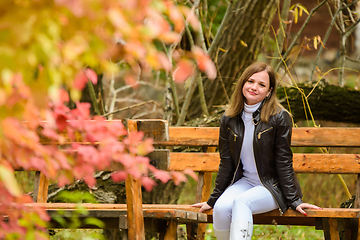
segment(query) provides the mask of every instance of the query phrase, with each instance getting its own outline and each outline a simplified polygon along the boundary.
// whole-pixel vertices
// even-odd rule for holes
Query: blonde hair
[[[264,71],[268,73],[269,77],[270,83],[269,89],[271,89],[270,97],[266,99],[262,107],[260,117],[262,121],[267,123],[270,116],[275,114],[281,111],[284,108],[280,103],[276,96],[276,74],[274,70],[271,66],[261,62],[255,62],[246,68],[240,77],[236,84],[235,89],[232,95],[229,106],[225,113],[226,116],[233,117],[237,116],[244,108],[245,98],[242,91],[244,85],[253,74]]]

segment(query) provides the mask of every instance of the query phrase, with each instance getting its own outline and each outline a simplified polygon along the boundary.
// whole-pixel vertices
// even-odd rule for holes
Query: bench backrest
[[[188,147],[202,147],[203,152],[174,152],[170,151],[166,153],[162,151],[153,154],[152,160],[156,162],[157,167],[171,171],[181,171],[185,169],[191,169],[196,172],[199,172],[199,178],[197,190],[196,201],[206,201],[211,191],[210,186],[212,172],[217,172],[220,161],[219,153],[214,151],[218,145],[219,131],[219,127],[169,127],[166,121],[160,120],[136,120],[137,130],[144,131],[146,136],[154,138],[154,145],[162,148],[179,146]],[[294,153],[293,162],[294,169],[296,173],[315,173],[338,174],[360,174],[360,150],[355,154],[333,154],[329,153],[329,148],[334,147],[360,147],[360,128],[328,128],[303,127],[299,128],[293,128],[291,147],[320,147],[320,153]],[[360,195],[360,184],[358,180],[356,195]]]

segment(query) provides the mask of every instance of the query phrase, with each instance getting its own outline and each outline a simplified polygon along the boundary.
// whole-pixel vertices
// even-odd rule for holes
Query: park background
[[[216,70],[216,77],[205,68],[212,69],[210,64],[202,67],[200,63],[195,67],[188,63],[192,60],[187,59],[179,65],[187,77],[179,81],[175,71],[163,71],[153,66],[151,71],[137,70],[126,61],[124,55],[118,54],[115,59],[117,70],[112,74],[105,74],[102,67],[98,66],[96,57],[90,59],[85,53],[90,49],[81,49],[82,42],[78,39],[72,42],[73,46],[77,46],[79,61],[84,66],[93,65],[98,79],[96,84],[88,83],[81,93],[80,102],[91,102],[91,115],[103,115],[108,119],[126,119],[157,118],[169,120],[170,125],[185,126],[217,126],[231,94],[234,83],[246,66],[255,61],[270,62],[278,72],[280,81],[278,97],[293,114],[296,126],[337,127],[360,127],[360,66],[359,62],[360,50],[359,5],[358,1],[321,1],[301,0],[297,1],[281,0],[239,0],[235,1],[217,0],[203,0],[201,1],[173,1],[177,8],[185,7],[194,10],[201,27],[196,27],[196,23],[188,24],[180,33],[181,39],[174,43],[156,41],[153,45],[170,59],[176,58],[177,54],[199,48],[210,56]],[[298,174],[305,201],[324,207],[338,207],[349,198],[337,176]],[[190,177],[188,182],[177,186],[170,182],[164,185],[159,182],[150,193],[144,192],[144,202],[176,202],[189,204],[193,203],[196,184]],[[317,231],[312,228],[279,226],[257,226],[254,231],[254,239],[323,239],[322,231]],[[97,202],[124,203],[123,183],[102,182],[101,174],[97,176],[98,184],[97,191],[91,191]],[[50,202],[63,201],[62,191],[79,192],[90,192],[85,183],[80,181],[61,188],[53,181],[54,185],[50,188]],[[92,32],[91,18],[86,22],[81,14],[72,19],[72,24],[64,27],[74,32],[79,30]],[[24,193],[31,193],[34,175],[30,172],[17,172],[16,177]],[[58,231],[50,238],[57,239],[79,239],[84,232]],[[354,193],[356,176],[343,176],[351,193]],[[13,4],[17,9],[32,9],[32,15],[36,12],[30,3],[19,1]],[[170,199],[157,199],[165,189],[171,189],[172,195]],[[304,108],[304,97],[300,93],[301,89],[308,93],[313,89],[312,94],[308,96],[309,106]],[[332,153],[338,151],[351,153],[357,149],[331,149]],[[214,235],[209,225],[207,239],[212,239]],[[74,15],[76,10],[65,4],[60,7],[70,8]],[[138,50],[145,43],[140,41],[140,45],[134,45]],[[319,149],[309,148],[307,152],[315,152]],[[75,108],[74,102],[70,101],[69,108]],[[41,35],[43,29],[39,28],[37,34]],[[1,9],[5,12],[6,0]],[[8,66],[3,59],[2,66]],[[187,11],[183,11],[185,20]],[[178,236],[181,240],[181,228]],[[28,57],[30,64],[33,57]],[[135,51],[129,54],[140,54]]]

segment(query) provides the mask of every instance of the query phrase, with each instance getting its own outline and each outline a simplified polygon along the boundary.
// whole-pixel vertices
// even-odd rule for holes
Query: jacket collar
[[[254,111],[252,115],[253,117],[253,121],[255,125],[259,125],[257,124],[259,123],[261,119],[260,118],[261,114],[261,110],[265,102],[265,99],[264,99],[259,106],[255,112]],[[240,120],[243,113],[244,109],[243,109],[238,116],[238,117]]]
[[[265,98],[261,103],[257,110],[255,112],[254,111],[252,115],[253,117],[253,121],[255,125],[259,125],[258,124],[260,121],[261,110],[264,104],[265,100]]]

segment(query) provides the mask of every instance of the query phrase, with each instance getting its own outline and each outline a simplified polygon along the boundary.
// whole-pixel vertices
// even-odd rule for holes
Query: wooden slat
[[[219,127],[169,127],[169,141],[154,141],[154,145],[177,146],[218,146],[219,131]]]
[[[166,120],[158,119],[151,119],[131,120],[129,118],[128,123],[128,127],[129,127],[133,124],[137,128],[133,130],[144,132],[144,138],[152,138],[155,142],[162,141],[168,141],[169,139],[169,128],[168,123]]]
[[[292,146],[322,146],[327,147],[325,146],[342,147],[360,147],[360,141],[359,137],[360,133],[360,128],[329,128],[331,127],[317,128],[314,127],[310,128],[293,128],[292,135]]]
[[[319,146],[328,147],[360,147],[360,140],[358,137],[360,134],[360,128],[330,128],[326,127],[322,128],[317,128],[313,127],[311,128],[293,128],[292,133],[292,146],[297,147],[321,147]],[[169,127],[169,141],[155,141],[154,145],[181,146],[218,146],[219,131],[219,127]]]
[[[360,154],[294,154],[293,161],[294,170],[298,173],[312,173],[351,174],[360,173]],[[219,153],[200,153],[196,152],[190,153],[189,152],[183,153],[173,152],[170,154],[171,162],[168,170],[182,171],[185,169],[191,169],[195,171],[217,172],[220,161]]]
[[[325,208],[322,210],[314,210],[306,209],[308,217],[318,217],[341,218],[360,218],[360,209],[352,208]],[[142,206],[143,210],[160,209],[165,209],[197,212],[200,210],[197,208],[191,207],[191,205],[165,204],[143,204]],[[60,210],[69,210],[77,208],[78,204],[70,203],[32,203],[30,204],[25,204],[28,206],[35,206],[40,207],[45,209]],[[126,209],[126,204],[100,204],[82,203],[81,206],[89,210],[117,210]],[[288,209],[282,216],[291,217],[302,217],[306,218],[307,217],[294,210]],[[278,210],[274,210],[268,213],[256,214],[259,216],[281,216],[279,211]],[[208,210],[205,214],[212,215],[212,210]]]

